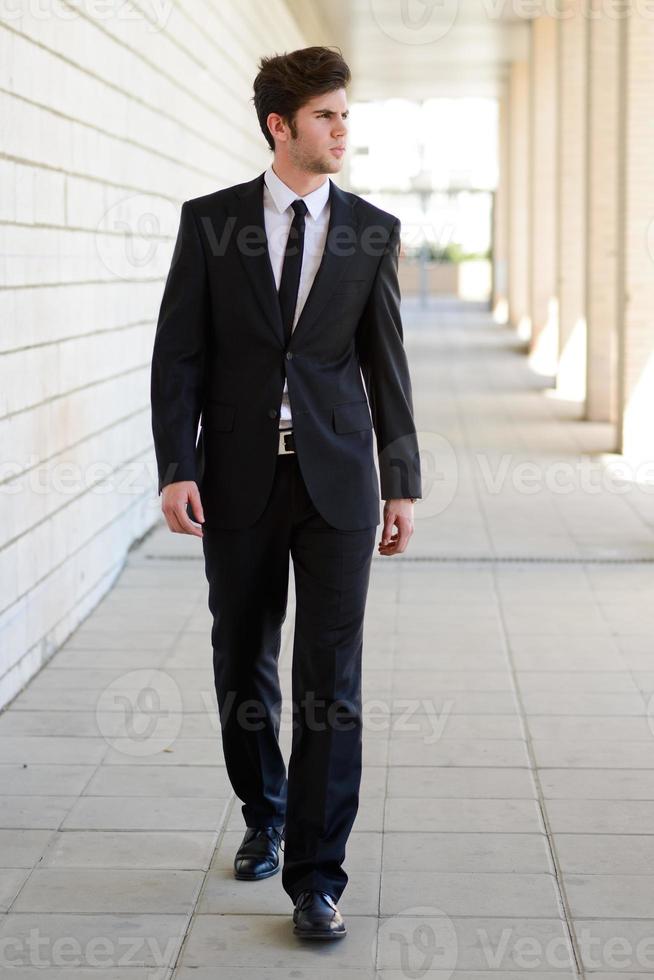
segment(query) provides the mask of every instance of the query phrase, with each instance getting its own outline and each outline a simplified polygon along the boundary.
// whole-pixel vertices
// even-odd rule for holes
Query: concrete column
[[[509,322],[523,339],[528,339],[530,330],[528,300],[529,242],[529,183],[528,164],[529,142],[529,67],[526,61],[512,62],[509,73],[508,196],[508,286]]]
[[[604,0],[590,0],[589,15],[587,22],[588,46],[587,173],[587,231],[586,308],[587,330],[587,392],[585,417],[589,420],[615,422],[617,417],[617,304],[618,165],[620,66],[620,21],[614,17],[600,16]]]
[[[556,275],[557,219],[557,20],[549,16],[541,16],[531,21],[530,50],[529,172],[530,176],[529,201],[530,244],[529,253],[529,307],[531,332],[530,345],[530,363],[540,374],[555,374],[558,357],[558,311]]]
[[[495,195],[493,214],[493,280],[491,304],[494,318],[498,323],[506,323],[508,316],[508,229],[510,172],[508,146],[509,108],[508,104],[509,92],[507,83],[498,101],[498,183]]]
[[[619,238],[620,246],[618,301],[619,361],[619,450],[635,460],[654,461],[654,173],[652,163],[654,156],[654,13],[632,7],[629,16],[620,23],[621,88],[619,149]]]
[[[557,390],[567,398],[583,402],[586,392],[586,321],[585,317],[586,225],[586,101],[587,17],[586,0],[563,0],[556,23],[558,30],[558,117],[557,274],[559,310],[558,321],[558,357]]]

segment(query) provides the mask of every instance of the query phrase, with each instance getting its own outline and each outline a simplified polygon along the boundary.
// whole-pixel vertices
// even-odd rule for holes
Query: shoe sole
[[[234,877],[238,880],[245,880],[249,881],[262,880],[270,877],[278,873],[280,869],[278,864],[278,866],[271,870],[257,875],[251,875],[234,872]]]
[[[294,934],[302,938],[322,940],[333,940],[341,938],[347,934],[346,930],[339,932],[309,931],[296,928],[293,929]]]

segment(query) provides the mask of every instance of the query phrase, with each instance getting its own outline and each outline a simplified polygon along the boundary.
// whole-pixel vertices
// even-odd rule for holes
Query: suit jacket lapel
[[[259,303],[263,313],[282,345],[284,345],[284,332],[274,276],[269,256],[265,227],[263,200],[264,172],[255,179],[239,187],[236,192],[238,199],[236,219],[234,227],[235,242],[238,253],[245,270],[249,277],[253,292]]]
[[[334,289],[342,277],[351,258],[357,247],[357,221],[354,207],[340,188],[330,180],[330,214],[326,242],[321,262],[293,333],[293,338],[301,331],[306,331],[326,305]]]
[[[238,254],[249,277],[253,291],[266,318],[281,343],[285,347],[284,331],[274,275],[270,261],[266,236],[263,203],[264,172],[237,189],[238,202],[234,233]],[[293,333],[293,339],[300,329],[306,330],[324,307],[336,285],[342,277],[356,241],[357,222],[353,206],[342,191],[330,180],[330,215],[326,242],[321,262]]]

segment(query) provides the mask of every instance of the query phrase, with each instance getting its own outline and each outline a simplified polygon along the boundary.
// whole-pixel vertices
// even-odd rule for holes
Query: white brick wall
[[[178,0],[162,5],[145,1],[85,6],[85,14],[65,3],[24,2],[4,5],[0,14],[0,120],[4,139],[0,156],[0,224],[2,264],[0,364],[0,705],[6,703],[48,658],[97,602],[119,573],[129,544],[160,518],[150,426],[149,365],[158,308],[170,260],[182,200],[255,176],[271,159],[249,100],[260,54],[291,50],[306,43],[283,0],[252,0],[238,4],[215,0]]]

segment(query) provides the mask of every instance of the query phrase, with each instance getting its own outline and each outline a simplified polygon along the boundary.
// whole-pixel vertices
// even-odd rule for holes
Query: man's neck
[[[272,169],[279,178],[300,197],[304,197],[322,186],[328,178],[326,174],[317,174],[299,170],[293,167],[285,166],[278,160],[274,159],[272,163]]]

